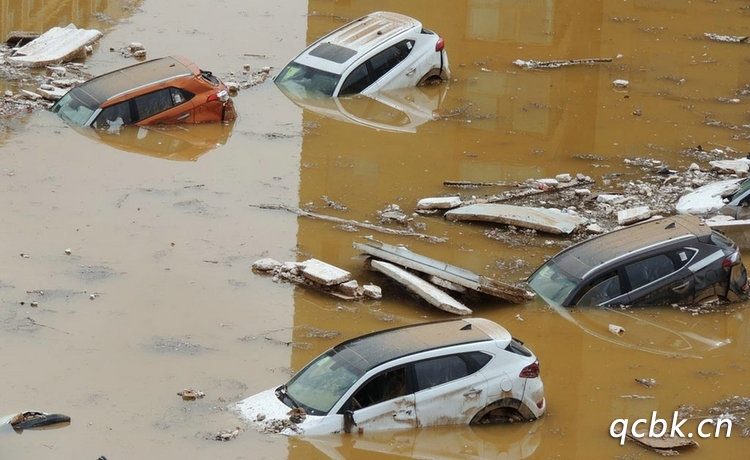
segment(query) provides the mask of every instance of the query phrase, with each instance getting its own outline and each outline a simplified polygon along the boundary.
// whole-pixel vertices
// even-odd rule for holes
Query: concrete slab
[[[641,206],[639,207],[631,208],[618,211],[617,216],[618,224],[623,226],[632,224],[641,221],[651,218],[652,212],[648,206]]]
[[[12,62],[30,67],[42,67],[72,60],[86,55],[85,47],[94,43],[102,37],[102,33],[94,29],[78,29],[73,23],[65,27],[53,27],[33,41],[16,50],[15,54],[8,59]]]
[[[417,209],[423,210],[438,209],[450,209],[455,208],[461,205],[462,201],[460,197],[456,196],[447,196],[445,197],[433,197],[420,199],[417,204]]]
[[[552,234],[570,234],[577,228],[586,223],[586,219],[554,209],[529,207],[500,204],[476,204],[448,211],[445,215],[446,219],[453,221],[476,221],[497,223],[533,229]]]
[[[440,289],[421,278],[391,263],[377,260],[372,260],[370,265],[372,269],[385,275],[400,284],[432,305],[447,312],[459,315],[469,315],[473,311],[459,302]]]
[[[332,265],[316,259],[310,259],[301,263],[302,268],[301,272],[304,277],[316,283],[326,286],[331,286],[336,285],[350,281],[352,277],[351,273]]]

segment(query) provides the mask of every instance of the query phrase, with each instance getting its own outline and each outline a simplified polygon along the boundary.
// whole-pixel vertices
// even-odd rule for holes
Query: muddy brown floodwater
[[[387,455],[426,458],[650,458],[656,456],[630,443],[621,447],[607,432],[614,418],[648,417],[653,409],[668,417],[681,403],[704,407],[723,397],[750,393],[750,321],[745,304],[715,313],[696,315],[669,308],[574,311],[572,324],[537,300],[518,306],[491,300],[472,306],[476,314],[503,324],[538,354],[550,410],[541,421],[510,426],[437,428],[407,432],[297,439],[245,431],[226,444],[206,439],[213,432],[245,425],[226,409],[233,402],[284,381],[314,356],[343,339],[383,328],[447,317],[364,269],[350,243],[369,232],[352,233],[280,211],[257,209],[250,204],[287,204],[352,219],[377,221],[377,211],[394,202],[411,214],[418,198],[456,192],[442,186],[442,180],[509,181],[579,172],[593,176],[603,191],[602,175],[616,173],[636,181],[644,172],[622,164],[625,157],[651,157],[682,170],[697,159],[679,153],[689,147],[718,148],[738,156],[748,151],[750,45],[712,42],[703,33],[746,35],[750,9],[744,1],[633,0],[617,2],[582,0],[339,1],[223,2],[0,0],[0,33],[68,24],[102,28],[106,34],[85,64],[96,74],[135,62],[108,50],[141,41],[151,57],[180,53],[220,75],[240,74],[244,64],[279,68],[299,50],[326,31],[373,10],[393,10],[414,16],[446,38],[454,79],[449,85],[425,89],[408,99],[448,117],[431,121],[354,101],[344,117],[328,115],[291,103],[270,81],[242,92],[234,99],[240,117],[233,126],[198,127],[143,140],[139,132],[116,140],[81,135],[47,112],[31,114],[0,138],[0,261],[0,362],[3,379],[0,415],[34,409],[68,414],[73,422],[63,429],[16,434],[0,432],[0,458],[237,458],[382,458]],[[562,239],[539,237],[517,247],[485,237],[488,226],[444,222],[440,217],[415,217],[423,232],[449,238],[447,243],[435,244],[378,235],[383,241],[408,244],[414,251],[506,281],[521,278],[561,246]],[[266,255],[283,261],[316,257],[352,271],[357,279],[384,285],[384,300],[347,303],[251,274],[250,263]],[[740,458],[749,441],[735,432],[731,439],[706,439],[690,458]],[[612,63],[542,70],[525,70],[511,64],[516,59],[567,59],[613,57]],[[187,386],[203,390],[207,397],[187,403],[175,394]],[[609,322],[626,327],[621,338],[606,332]],[[646,390],[634,378],[655,378],[659,384]],[[322,196],[346,206],[346,211],[328,208]],[[613,88],[614,79],[630,80],[628,89]],[[2,82],[3,89],[25,87],[23,82]],[[492,190],[459,190],[468,196]],[[636,393],[649,399],[622,398]]]

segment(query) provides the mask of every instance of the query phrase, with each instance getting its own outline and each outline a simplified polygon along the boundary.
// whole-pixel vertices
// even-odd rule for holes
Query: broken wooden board
[[[525,69],[540,69],[557,68],[578,65],[591,65],[599,63],[605,63],[612,62],[613,58],[590,58],[586,59],[556,60],[542,61],[517,59],[512,63]]]
[[[314,282],[324,286],[332,286],[341,284],[351,280],[353,276],[349,272],[327,263],[313,258],[300,263],[301,272],[304,277]]]
[[[13,56],[8,58],[11,62],[31,67],[43,67],[47,65],[69,61],[86,55],[85,47],[94,43],[102,37],[102,33],[94,29],[78,29],[73,23],[65,27],[53,27],[33,41],[16,50]]]
[[[662,455],[667,456],[679,455],[678,449],[694,447],[699,447],[698,443],[692,439],[686,438],[669,436],[657,437],[648,436],[648,433],[638,433],[641,437],[637,437],[630,433],[627,433],[627,438],[635,443]]]
[[[519,206],[491,203],[493,204],[476,204],[451,210],[445,214],[445,218],[452,221],[475,221],[488,222],[515,226],[532,229],[556,235],[569,234],[586,223],[586,219],[554,209]]]
[[[440,289],[436,286],[431,284],[425,280],[391,263],[378,260],[371,260],[370,265],[371,269],[381,273],[397,282],[432,305],[447,312],[459,315],[468,315],[472,313],[472,310],[462,304]]]
[[[407,268],[440,278],[470,289],[500,298],[513,303],[522,303],[533,298],[534,294],[527,290],[476,274],[468,270],[441,262],[413,252],[403,247],[398,247],[374,240],[364,243],[353,243],[354,248],[375,258],[385,260]]]

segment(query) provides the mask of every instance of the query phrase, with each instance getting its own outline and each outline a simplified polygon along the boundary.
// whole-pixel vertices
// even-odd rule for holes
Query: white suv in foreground
[[[415,86],[439,80],[448,80],[450,76],[447,53],[444,48],[444,40],[432,31],[424,28],[418,20],[401,14],[389,12],[374,12],[345,25],[316,41],[290,62],[274,80],[281,89],[298,97],[309,96],[343,96],[355,94],[371,94],[377,91]]]
[[[506,329],[487,319],[472,318],[429,323],[386,330],[349,340],[327,351],[312,361],[286,384],[265,391],[239,402],[236,407],[241,416],[261,431],[313,435],[343,432],[402,429],[451,424],[476,424],[536,419],[546,411],[546,404],[537,358],[519,341],[513,338]]]

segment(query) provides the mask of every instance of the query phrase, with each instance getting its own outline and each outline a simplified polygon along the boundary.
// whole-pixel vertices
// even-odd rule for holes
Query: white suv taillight
[[[523,368],[520,373],[518,377],[525,378],[535,378],[539,376],[540,369],[538,361],[535,362]]]

